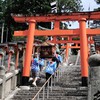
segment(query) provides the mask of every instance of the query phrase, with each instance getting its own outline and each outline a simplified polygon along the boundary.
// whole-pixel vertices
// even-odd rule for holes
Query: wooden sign
[[[53,52],[52,51],[53,47],[51,46],[41,46],[40,49],[40,58],[49,58],[53,57]]]

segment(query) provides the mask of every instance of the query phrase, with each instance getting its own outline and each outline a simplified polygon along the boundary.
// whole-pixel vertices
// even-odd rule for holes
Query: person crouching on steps
[[[53,75],[56,70],[57,65],[55,59],[55,57],[54,57],[50,59],[48,63],[45,71],[46,75],[46,82],[50,77],[52,75]],[[50,87],[51,85],[51,80],[50,78],[49,84]],[[47,83],[46,86],[47,88]]]

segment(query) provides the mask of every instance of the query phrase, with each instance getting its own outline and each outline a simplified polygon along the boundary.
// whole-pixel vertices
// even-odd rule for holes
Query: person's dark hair
[[[56,62],[54,61],[56,61],[56,57],[52,57],[52,61]]]
[[[59,54],[59,52],[56,52],[56,54]]]
[[[36,58],[37,56],[37,54],[33,54],[35,55],[32,57]]]

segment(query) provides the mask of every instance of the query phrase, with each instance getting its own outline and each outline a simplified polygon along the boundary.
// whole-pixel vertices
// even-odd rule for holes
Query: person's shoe
[[[36,78],[39,80],[41,80],[41,78],[39,77]]]
[[[33,79],[31,76],[29,79],[29,82],[34,80]]]
[[[48,87],[50,91],[51,89],[52,91],[52,87],[51,86]]]
[[[33,82],[32,85],[37,86],[35,82]]]

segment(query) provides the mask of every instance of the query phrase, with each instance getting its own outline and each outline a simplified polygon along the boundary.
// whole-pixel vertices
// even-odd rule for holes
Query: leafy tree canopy
[[[50,3],[56,0],[11,0],[12,2],[11,1],[11,6],[9,6],[10,8],[11,13],[20,14],[31,15],[38,14],[36,13],[41,14],[51,13],[51,8]],[[82,9],[81,0],[57,0],[57,6],[58,12],[73,12],[82,11]]]
[[[100,0],[95,0],[97,4],[100,4]]]
[[[24,26],[24,30],[27,27],[27,26],[28,25],[24,24],[15,23],[11,16],[12,12],[14,14],[20,14],[28,16],[38,14],[44,14],[51,13],[51,8],[50,3],[56,0],[0,0],[0,20],[3,20],[3,23],[4,21],[6,28],[7,26],[10,31],[8,31],[9,34],[12,34],[13,31],[20,28],[22,30]],[[57,10],[59,13],[68,12],[78,12],[83,10],[81,9],[83,9],[81,4],[81,0],[57,0]],[[40,23],[39,23],[40,25],[42,24]],[[49,26],[51,25],[49,24],[48,24]],[[8,36],[12,37],[10,35]]]
[[[100,20],[94,20],[92,24],[90,25],[95,28],[100,27]],[[93,0],[99,5],[100,5],[100,0]],[[96,8],[95,7],[94,11],[100,11],[100,7]]]

